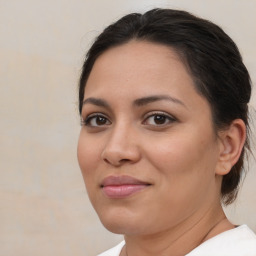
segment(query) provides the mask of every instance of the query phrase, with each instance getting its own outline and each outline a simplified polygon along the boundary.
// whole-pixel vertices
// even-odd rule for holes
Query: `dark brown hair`
[[[247,127],[249,132],[247,103],[249,102],[251,93],[251,84],[249,74],[243,63],[242,58],[236,45],[230,37],[218,26],[209,21],[195,16],[187,12],[183,11],[168,9],[153,9],[144,14],[134,13],[125,16],[105,29],[97,38],[87,53],[80,78],[79,89],[79,110],[81,114],[85,86],[93,66],[97,58],[104,52],[110,48],[123,44],[131,40],[140,40],[152,42],[165,45],[170,47],[176,51],[186,65],[194,80],[196,90],[207,99],[211,107],[213,119],[213,123],[216,131],[223,129],[229,126],[234,119],[242,119]],[[222,200],[224,204],[230,204],[236,197],[243,167],[245,154],[249,148],[248,135],[246,141],[238,162],[234,165],[229,173],[223,177],[221,192],[222,196]]]

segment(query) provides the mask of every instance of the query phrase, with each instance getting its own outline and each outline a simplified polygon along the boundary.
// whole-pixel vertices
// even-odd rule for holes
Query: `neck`
[[[151,256],[155,255],[162,256],[166,255],[179,256],[183,256],[191,251],[205,241],[227,230],[234,228],[234,227],[227,219],[220,205],[217,210],[210,209],[202,214],[196,214],[187,219],[175,226],[152,235],[125,235],[126,244],[121,254],[123,256]]]

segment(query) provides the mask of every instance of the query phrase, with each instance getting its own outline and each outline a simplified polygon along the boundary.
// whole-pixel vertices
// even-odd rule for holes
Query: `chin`
[[[130,234],[130,235],[134,234],[141,233],[144,225],[143,226],[142,220],[146,218],[139,218],[139,216],[135,216],[134,214],[129,214],[129,212],[122,210],[112,209],[114,210],[108,211],[110,212],[104,211],[102,214],[98,213],[101,222],[106,229],[113,233],[118,234]]]

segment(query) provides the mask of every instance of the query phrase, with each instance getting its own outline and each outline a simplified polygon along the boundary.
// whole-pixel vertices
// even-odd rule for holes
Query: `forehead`
[[[130,82],[135,82],[137,85],[137,90],[143,86],[149,86],[153,91],[154,87],[154,83],[158,83],[158,87],[168,80],[171,85],[174,80],[182,80],[182,84],[185,82],[193,85],[193,81],[185,66],[176,52],[171,48],[160,44],[143,41],[138,41],[134,40],[125,44],[109,49],[100,56],[98,58],[95,62],[86,84],[85,90],[87,94],[91,90],[96,91],[103,82],[106,87],[110,80],[112,85],[115,84],[125,88],[125,85]],[[107,89],[110,89],[109,84]]]

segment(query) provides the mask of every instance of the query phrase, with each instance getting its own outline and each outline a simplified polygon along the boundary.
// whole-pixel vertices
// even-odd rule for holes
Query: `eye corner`
[[[85,119],[81,117],[80,118],[80,126],[82,126],[82,127],[86,125]]]

